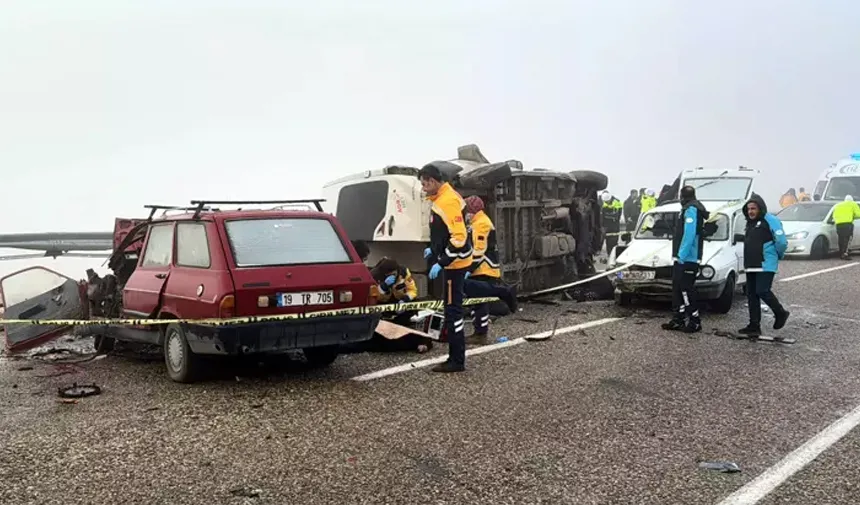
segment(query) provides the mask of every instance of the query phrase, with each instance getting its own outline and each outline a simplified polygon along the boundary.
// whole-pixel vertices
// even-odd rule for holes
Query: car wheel
[[[322,346],[303,349],[303,353],[308,364],[313,368],[323,368],[328,366],[333,363],[339,354],[339,346]]]
[[[165,331],[164,346],[163,345],[165,362],[169,376],[173,381],[181,383],[191,383],[196,381],[200,374],[201,368],[201,358],[192,352],[188,343],[185,331],[179,324],[169,324]]]
[[[614,297],[616,305],[623,307],[626,307],[632,305],[633,299],[633,295],[630,293],[616,293]]]
[[[115,344],[115,339],[101,335],[95,335],[93,344],[97,354],[105,354],[114,350]]]
[[[814,241],[811,248],[810,255],[810,259],[816,260],[826,258],[829,248],[828,240],[822,236],[818,236]]]
[[[724,289],[719,297],[712,304],[713,308],[716,313],[725,314],[731,311],[733,303],[736,286],[735,275],[731,272],[727,279]]]

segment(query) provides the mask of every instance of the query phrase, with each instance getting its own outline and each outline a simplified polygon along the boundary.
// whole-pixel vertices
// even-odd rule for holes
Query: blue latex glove
[[[431,257],[432,253],[432,252],[431,248],[427,247],[429,248],[425,248],[423,255],[424,258],[426,259]]]
[[[464,276],[464,279],[468,279],[471,274],[472,273],[467,271]]]
[[[392,274],[385,278],[385,284],[389,286],[395,285],[394,284],[396,280],[396,276]]]
[[[442,269],[441,265],[437,263],[432,266],[432,267],[429,272],[429,277],[431,280],[437,278]]]

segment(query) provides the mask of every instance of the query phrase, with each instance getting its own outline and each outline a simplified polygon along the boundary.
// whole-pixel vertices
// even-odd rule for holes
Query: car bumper
[[[337,345],[366,341],[370,339],[381,315],[342,316],[256,323],[220,327],[187,325],[186,332],[189,345],[193,353],[215,355],[232,355],[266,353],[280,353],[297,349]]]
[[[812,243],[807,240],[789,240],[786,251],[785,256],[792,257],[805,257],[811,254],[812,247]]]
[[[634,280],[616,280],[614,283],[616,290],[624,294],[631,294],[639,297],[657,299],[671,299],[672,295],[672,280],[668,279],[657,279],[653,280],[642,281]],[[716,299],[721,295],[726,285],[727,279],[715,280],[696,280],[696,290],[700,299]]]

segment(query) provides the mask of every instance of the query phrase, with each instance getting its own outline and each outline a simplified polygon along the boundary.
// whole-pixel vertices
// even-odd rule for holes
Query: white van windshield
[[[746,200],[752,182],[751,178],[726,177],[711,177],[709,178],[689,178],[684,180],[684,185],[692,185],[696,190],[696,198],[700,201],[721,201]]]
[[[635,236],[636,239],[672,239],[680,212],[655,212],[647,214],[643,219]],[[708,241],[719,241],[728,240],[729,236],[729,219],[725,214],[719,213],[716,218],[712,220],[716,227],[716,231],[710,236],[704,239]]]
[[[824,195],[824,200],[842,201],[846,195],[850,195],[856,198],[854,199],[859,201],[860,193],[860,176],[856,177],[832,177]]]

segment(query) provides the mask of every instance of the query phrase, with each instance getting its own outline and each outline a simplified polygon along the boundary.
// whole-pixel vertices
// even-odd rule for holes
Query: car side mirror
[[[829,217],[826,222],[828,224],[834,224],[834,219],[831,217]]]
[[[734,241],[737,242],[744,242],[745,238],[745,235],[743,234],[735,234],[734,237]]]
[[[625,242],[629,242],[631,239],[631,234],[628,232],[621,234],[621,240]]]

